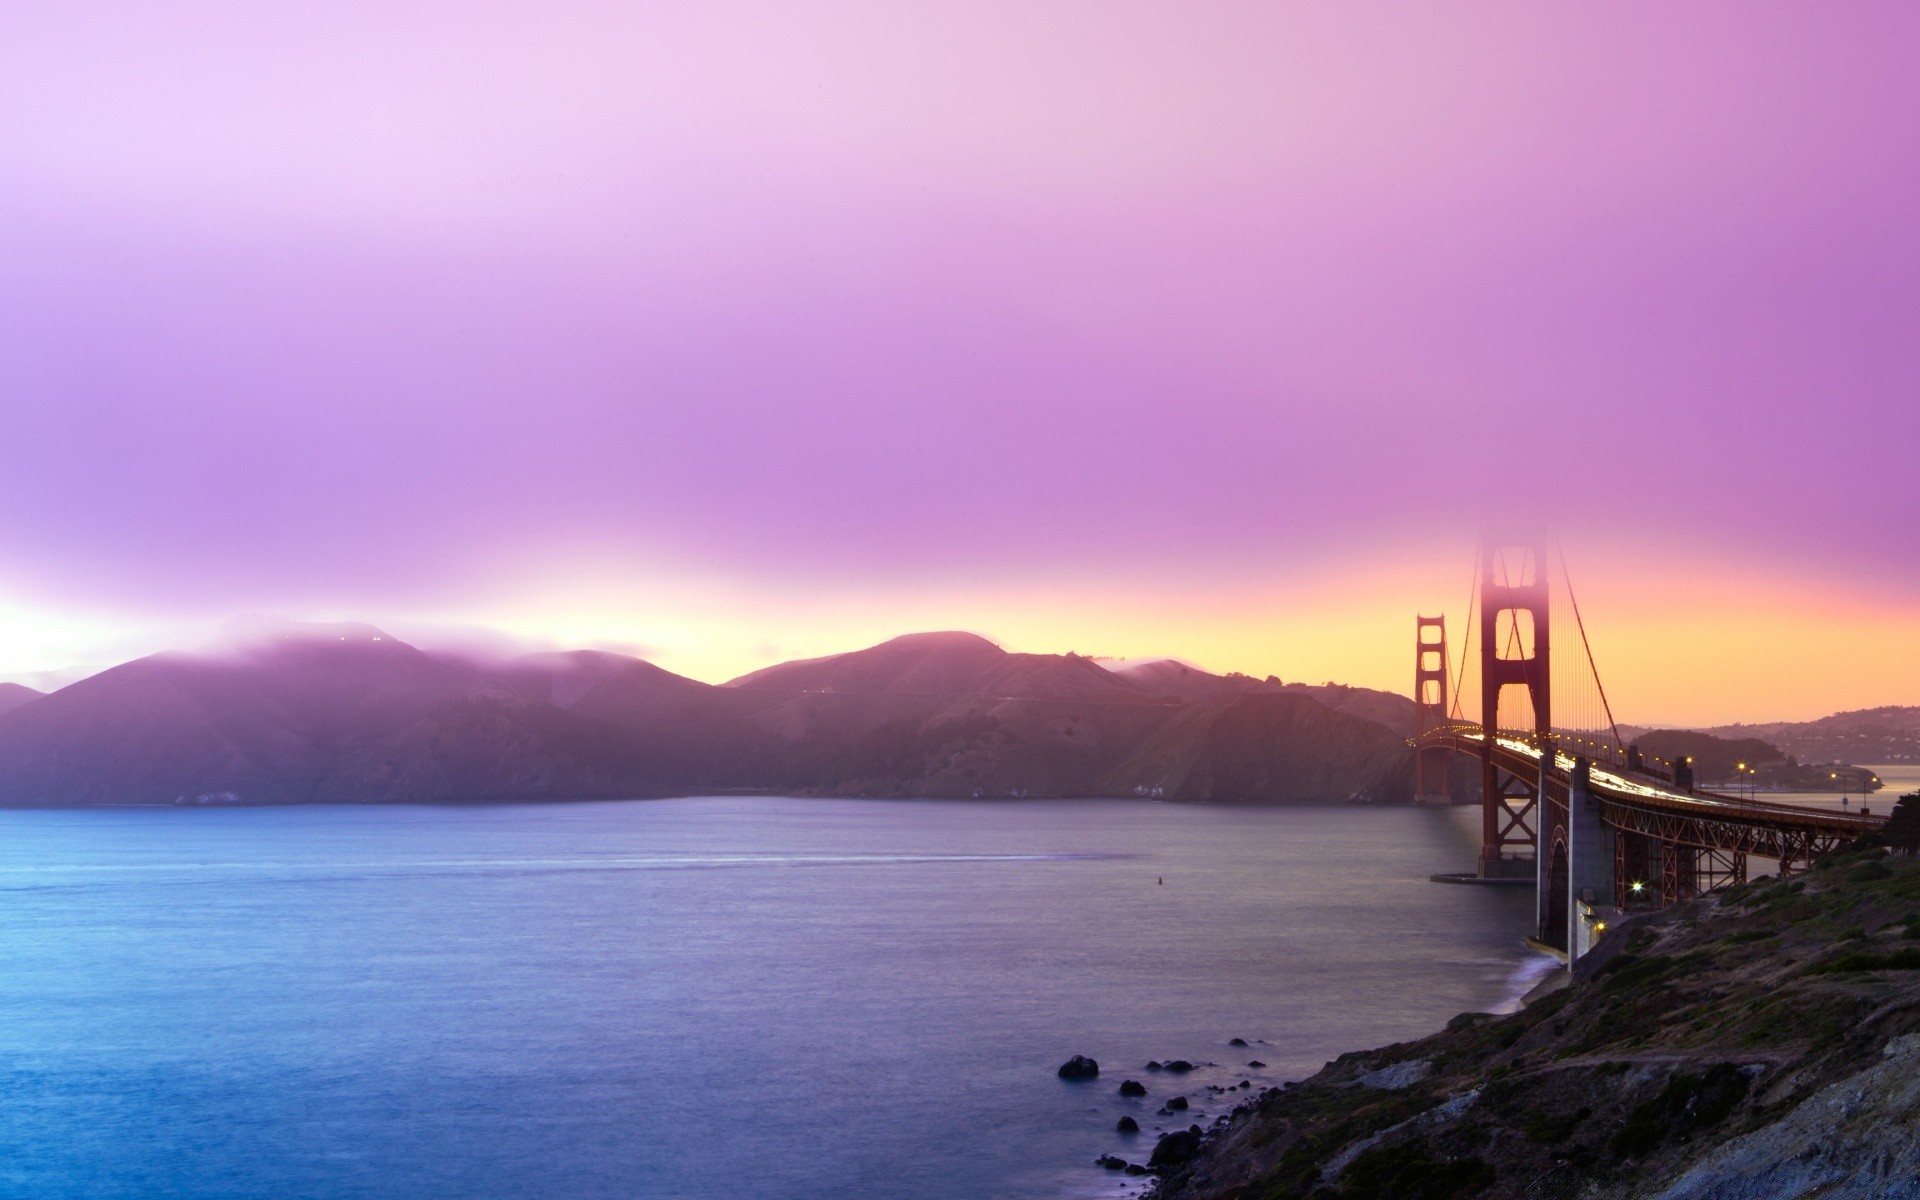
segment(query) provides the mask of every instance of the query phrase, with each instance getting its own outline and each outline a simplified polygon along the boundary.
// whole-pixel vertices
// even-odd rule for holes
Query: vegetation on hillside
[[[1432,1038],[1344,1055],[1304,1083],[1268,1091],[1220,1121],[1184,1162],[1163,1162],[1157,1200],[1321,1200],[1667,1196],[1692,1200],[1768,1195],[1873,1196],[1920,1170],[1910,1123],[1917,1115],[1920,1033],[1920,860],[1865,845],[1828,857],[1804,877],[1761,880],[1653,916],[1635,918],[1607,935],[1570,986],[1506,1017],[1465,1013]],[[1844,1123],[1826,1110],[1843,1081],[1852,1106]],[[1361,1078],[1397,1064],[1392,1087],[1370,1086]],[[1920,796],[1903,806],[1920,817]]]

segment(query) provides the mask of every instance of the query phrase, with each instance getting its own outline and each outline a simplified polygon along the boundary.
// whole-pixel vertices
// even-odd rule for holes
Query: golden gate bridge
[[[1697,787],[1691,762],[1649,759],[1622,737],[1602,684],[1562,553],[1550,562],[1546,537],[1533,536],[1482,543],[1457,669],[1450,658],[1444,617],[1416,616],[1416,799],[1423,804],[1450,804],[1451,759],[1463,754],[1479,762],[1482,835],[1476,871],[1435,877],[1452,882],[1534,884],[1537,898],[1537,940],[1577,959],[1612,920],[1747,881],[1750,858],[1776,861],[1783,876],[1807,869],[1817,857],[1882,825],[1882,816],[1821,810],[1718,793]],[[1554,672],[1551,632],[1555,593],[1563,593],[1581,645],[1569,671]],[[1478,720],[1468,719],[1462,699],[1472,689],[1480,694]],[[1478,654],[1469,654],[1477,624]]]

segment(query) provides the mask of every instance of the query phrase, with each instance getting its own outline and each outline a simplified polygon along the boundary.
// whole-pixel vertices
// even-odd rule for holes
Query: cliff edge
[[[1628,923],[1606,935],[1569,986],[1508,1017],[1465,1013],[1428,1039],[1345,1055],[1304,1082],[1266,1091],[1199,1134],[1172,1134],[1156,1149],[1154,1200],[1451,1200],[1455,1198],[1590,1197],[1596,1200],[1761,1200],[1920,1197],[1920,904],[1920,862],[1866,847],[1831,856],[1801,878],[1763,880]]]

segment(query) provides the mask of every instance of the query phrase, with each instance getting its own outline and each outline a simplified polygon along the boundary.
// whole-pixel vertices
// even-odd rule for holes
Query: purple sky
[[[190,4],[10,3],[0,15],[0,392],[8,450],[0,491],[0,678],[151,649],[242,610],[496,628],[531,642],[627,644],[707,679],[935,624],[979,628],[1017,648],[1184,655],[1207,666],[1403,686],[1412,610],[1462,606],[1474,532],[1485,515],[1543,515],[1560,528],[1647,719],[1760,718],[1843,704],[1920,702],[1920,220],[1920,10],[1909,4],[1277,6],[1265,4]],[[1755,688],[1724,677],[1757,640],[1798,646]],[[1739,636],[1697,626],[1703,608],[1738,616]]]

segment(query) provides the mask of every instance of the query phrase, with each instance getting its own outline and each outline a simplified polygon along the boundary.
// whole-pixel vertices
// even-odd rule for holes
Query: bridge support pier
[[[1569,862],[1566,940],[1569,964],[1585,953],[1604,930],[1607,918],[1617,910],[1614,834],[1603,822],[1591,788],[1590,764],[1584,757],[1577,759],[1570,778],[1566,823]]]
[[[1605,825],[1591,787],[1590,765],[1584,757],[1576,759],[1567,781],[1565,803],[1551,799],[1540,808],[1540,853],[1536,863],[1537,941],[1566,952],[1570,963],[1586,952],[1611,915],[1617,911],[1615,834]],[[1543,793],[1550,756],[1542,755]]]

